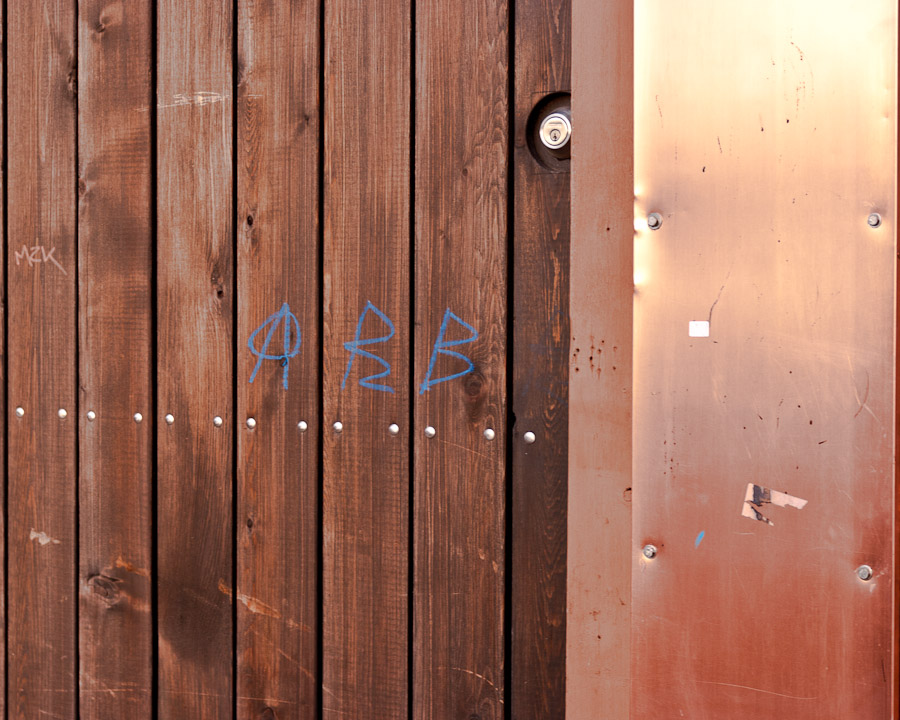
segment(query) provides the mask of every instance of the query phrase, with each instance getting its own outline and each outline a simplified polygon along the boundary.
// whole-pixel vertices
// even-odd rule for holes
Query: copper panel
[[[702,0],[665,3],[637,0],[635,8],[635,155],[634,435],[632,709],[633,718],[889,718],[893,693],[894,381],[897,3],[874,0],[863,5],[817,0],[764,0],[749,4]],[[690,337],[689,322],[709,323],[709,337]],[[866,563],[875,570],[871,581],[859,580],[855,569]],[[644,220],[652,211],[661,214],[662,226],[653,232]],[[645,560],[640,549],[649,542],[659,549],[655,558]],[[882,215],[880,228],[867,225],[870,213]]]
[[[571,345],[569,373],[569,414],[566,669],[566,717],[575,720],[628,720],[630,695],[631,495],[631,409],[633,205],[633,0],[572,0],[573,121],[571,199],[570,289]]]

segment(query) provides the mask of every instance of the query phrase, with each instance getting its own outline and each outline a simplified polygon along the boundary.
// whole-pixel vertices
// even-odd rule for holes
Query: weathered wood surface
[[[512,715],[517,720],[554,720],[565,716],[566,512],[568,431],[569,275],[569,159],[558,160],[548,167],[537,160],[529,147],[535,129],[527,124],[533,108],[550,94],[570,92],[571,0],[519,0],[515,5],[515,109],[513,258],[513,381],[512,408],[515,421],[512,437],[511,567],[509,581],[511,621],[511,685],[509,690]],[[527,431],[536,437],[531,445],[522,439]]]
[[[233,412],[233,341],[232,94],[232,3],[221,0],[160,0],[158,7],[157,149],[158,153],[157,269],[158,273],[158,573],[159,715],[166,718],[228,718],[233,716],[233,622],[232,471],[233,433],[247,430]],[[161,419],[168,413],[175,418],[171,425]]]
[[[9,683],[0,700],[10,717],[309,718],[481,718],[561,716],[563,687],[565,428],[567,178],[535,163],[524,141],[528,113],[543,93],[568,89],[568,0],[519,3],[515,38],[511,2],[496,0],[468,9],[411,0],[237,0],[39,1],[4,5],[8,98],[6,189],[8,314],[3,382],[9,425],[6,548],[7,638],[0,637]],[[519,424],[508,433],[508,392]],[[525,429],[539,436],[534,446],[522,443]]]
[[[346,717],[397,720],[407,717],[408,703],[410,344],[410,0],[333,0],[325,5],[324,287],[323,624],[323,717],[335,720]],[[343,424],[340,434],[332,429],[335,421]]]
[[[14,718],[75,717],[77,708],[75,571],[77,548],[76,521],[78,406],[76,395],[76,151],[75,0],[37,0],[7,5],[8,173],[15,181],[8,183],[8,237],[7,252],[9,304],[8,325],[8,598],[8,714]]]
[[[476,4],[465,9],[429,0],[416,6],[415,233],[415,376],[417,385],[412,428],[414,459],[414,717],[418,720],[477,717],[488,720],[504,717],[504,629],[506,385],[508,97],[508,6],[504,1]],[[466,371],[469,362],[436,350],[436,341],[457,342],[473,338],[478,339],[451,348],[471,359],[472,372],[429,387],[425,383]],[[434,427],[433,438],[424,436],[425,427]],[[488,428],[495,434],[491,441],[483,435]]]
[[[571,328],[569,387],[569,486],[568,491],[566,708],[570,718],[594,717],[600,707],[608,720],[627,720],[630,712],[631,531],[632,415],[632,315],[634,235],[633,104],[633,1],[625,0],[598,3],[591,0],[573,0],[572,51],[573,105],[570,302]]]
[[[318,144],[320,140],[318,101],[319,9],[317,3],[264,3],[242,0],[238,5],[237,187],[238,275],[237,350],[238,354],[237,546],[237,717],[248,720],[266,717],[308,719],[316,718],[317,668],[317,590],[319,381],[318,310]],[[248,417],[257,420],[254,430],[246,426]],[[259,355],[284,356],[281,360],[262,359]]]
[[[80,76],[78,109],[79,211],[78,256],[80,396],[77,422],[80,428],[79,477],[79,671],[80,707],[83,717],[138,717],[152,702],[153,647],[152,604],[152,421],[154,402],[152,383],[152,334],[153,210],[151,152],[152,89],[150,71],[153,59],[151,2],[143,1],[115,7],[99,0],[81,0],[78,11],[78,43]]]

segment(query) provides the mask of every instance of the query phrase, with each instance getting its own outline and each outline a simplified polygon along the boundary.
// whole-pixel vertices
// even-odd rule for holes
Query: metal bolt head
[[[24,416],[25,412],[23,408],[21,407],[17,407],[15,411],[16,416],[20,418]]]
[[[426,438],[431,438],[435,437],[436,433],[436,432],[435,428],[431,426],[427,426],[424,430],[424,435],[425,433]]]
[[[642,552],[643,556],[648,559],[654,559],[658,552],[657,547],[651,544],[648,544],[643,547]]]
[[[536,437],[535,433],[531,431],[526,431],[523,436],[523,439],[526,444],[532,444],[536,441]]]
[[[58,411],[58,417],[61,419],[65,419],[67,416],[67,412],[64,408],[60,408]]]
[[[400,430],[399,426],[395,423],[391,423],[388,428],[390,435],[395,436],[399,434]]]
[[[872,568],[868,565],[862,565],[857,568],[856,573],[859,578],[864,581],[870,580],[873,576],[873,572]]]
[[[302,420],[298,422],[298,426],[297,426],[300,432],[306,432],[308,428],[308,423]]]
[[[248,417],[246,421],[246,424],[247,428],[252,430],[256,427],[257,421],[252,417]]]
[[[485,429],[483,434],[485,438],[489,441],[492,441],[495,437],[495,432],[492,428],[488,428],[486,429]]]
[[[333,430],[336,434],[340,434],[341,433],[343,429],[343,425],[340,421],[336,421],[333,425]]]
[[[143,419],[143,417],[141,413],[136,413],[133,415],[133,419],[135,423],[141,423]]]
[[[222,427],[223,423],[223,419],[219,416],[215,416],[213,419],[213,423],[215,427]]]
[[[652,230],[657,230],[661,227],[662,223],[662,218],[661,214],[654,212],[649,215],[647,219],[647,223],[648,227]]]
[[[541,122],[539,135],[542,143],[548,148],[556,150],[563,147],[568,143],[571,136],[572,130],[571,122],[567,115],[561,112],[555,112],[550,114]]]
[[[882,221],[881,215],[878,213],[871,213],[868,217],[867,221],[869,226],[872,228],[877,228],[881,225]]]
[[[93,422],[96,418],[96,413],[92,410],[87,412],[86,416],[88,420],[88,421]]]
[[[175,419],[173,415],[170,413],[165,415],[165,422],[170,425],[174,424]]]

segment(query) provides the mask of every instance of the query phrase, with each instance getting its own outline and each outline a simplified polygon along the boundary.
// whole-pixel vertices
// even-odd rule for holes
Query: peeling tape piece
[[[742,516],[774,526],[773,522],[761,512],[765,504],[771,504],[781,507],[792,507],[798,509],[802,509],[806,506],[808,501],[779,491],[775,491],[752,483],[748,483],[743,505]]]

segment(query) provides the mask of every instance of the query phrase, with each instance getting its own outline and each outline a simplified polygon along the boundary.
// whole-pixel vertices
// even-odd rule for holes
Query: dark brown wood
[[[418,720],[477,717],[492,720],[504,717],[504,655],[503,640],[506,407],[506,306],[508,119],[508,5],[502,0],[469,5],[466,10],[434,0],[427,0],[416,7],[415,274],[415,358],[416,400],[412,431],[415,451],[414,492],[414,717]],[[476,340],[450,349],[472,359],[472,373],[423,389],[433,356],[432,381],[467,370],[467,361],[433,350],[446,318],[444,342],[470,339],[474,333],[452,318],[456,316],[479,334]],[[435,428],[432,439],[423,434],[425,427]],[[486,428],[495,432],[493,441],[483,436]]]
[[[76,535],[75,519],[77,406],[76,401],[76,268],[75,0],[38,0],[8,5],[8,119],[9,175],[16,179],[8,188],[9,346],[9,484],[8,493],[9,611],[8,666],[11,707],[7,711],[14,718],[74,717],[77,702],[75,629]],[[16,417],[15,408],[22,407],[23,417]]]
[[[410,63],[410,0],[335,0],[326,6],[324,302],[324,558],[323,717],[396,720],[407,717],[409,513],[409,333]],[[344,343],[391,336],[387,341],[358,347],[384,360],[390,373],[374,379],[387,369],[382,362],[348,351]],[[388,430],[393,422],[401,428],[396,436]],[[333,422],[342,422],[342,433],[334,433]],[[391,391],[364,386],[365,382]]]
[[[6,668],[7,645],[6,622],[6,590],[7,584],[5,563],[0,575],[0,632],[0,717],[7,717]],[[3,473],[3,491],[6,498],[6,470],[8,466],[6,439],[6,416],[0,420],[0,469]],[[6,328],[6,263],[0,263],[0,311],[0,326]],[[2,362],[0,366],[0,407],[5,406],[7,393],[6,384],[7,380],[6,363]],[[3,253],[7,253],[7,241],[5,207],[0,209],[0,241]],[[0,516],[0,551],[6,557],[6,506]],[[6,47],[6,19],[4,15],[4,9],[0,7],[0,47]],[[6,66],[4,60],[0,57],[0,97],[6,97],[3,93],[6,83]],[[4,197],[7,182],[6,173],[0,173],[0,197]],[[0,342],[0,357],[6,359],[6,333]],[[0,166],[5,167],[6,145],[0,146]],[[0,137],[5,137],[4,113],[0,111]]]
[[[573,0],[572,40],[573,120],[571,200],[569,430],[566,668],[566,711],[569,718],[595,717],[599,713],[610,720],[627,720],[630,716],[631,559],[632,421],[632,324],[634,235],[633,219],[634,189],[633,70],[634,4],[632,0]]]
[[[105,0],[79,0],[79,252],[78,257],[79,297],[80,448],[79,515],[79,678],[81,714],[85,717],[139,717],[151,703],[153,665],[151,499],[153,393],[151,388],[152,272],[151,118],[153,93],[150,70],[152,62],[151,3],[147,1],[110,6]]]
[[[317,653],[318,417],[318,140],[319,8],[317,2],[259,2],[240,0],[238,23],[237,191],[238,197],[238,395],[237,600],[237,716],[246,720],[292,718],[312,720],[316,715]],[[284,361],[259,358],[247,345],[252,335],[256,353],[287,356]],[[245,424],[250,416],[258,422],[252,431]]]
[[[232,86],[232,2],[223,0],[161,0],[158,4],[158,72],[157,95],[158,167],[158,423],[158,549],[159,717],[225,719],[233,716],[232,567],[232,438],[237,420],[232,413],[233,353]],[[171,425],[161,419],[168,413],[175,418]]]
[[[510,703],[515,720],[562,720],[565,710],[566,524],[568,429],[569,277],[569,160],[539,162],[528,145],[537,139],[528,121],[533,109],[544,107],[552,95],[570,91],[571,0],[520,0],[515,5],[515,92],[514,271],[513,412],[516,422],[512,439],[512,569],[509,577],[512,639]],[[532,445],[522,441],[525,432],[535,433]]]
[[[0,717],[6,718],[7,699],[6,684],[7,642],[6,622],[7,616],[6,595],[7,579],[6,566],[0,573]],[[0,485],[6,498],[6,471],[8,464],[6,437],[6,416],[0,419],[0,470],[4,478]],[[6,262],[0,264],[0,323],[0,327],[6,328],[6,313],[7,301],[5,289]],[[6,362],[0,362],[0,407],[5,406],[7,394],[7,373]],[[0,549],[5,559],[7,541],[6,505],[0,515]],[[7,250],[7,240],[5,206],[0,208],[0,242],[2,246],[0,253],[5,254]],[[6,47],[6,19],[4,15],[4,9],[0,7],[0,47]],[[6,68],[4,59],[0,57],[0,97],[5,98],[4,89],[6,85]],[[0,197],[4,197],[7,180],[6,173],[0,173]],[[4,122],[5,114],[2,110],[2,101],[0,101],[0,137],[4,136],[5,131]],[[0,341],[0,357],[6,359],[6,340],[5,335]],[[6,150],[5,145],[0,148],[0,167],[5,167],[5,154]]]

